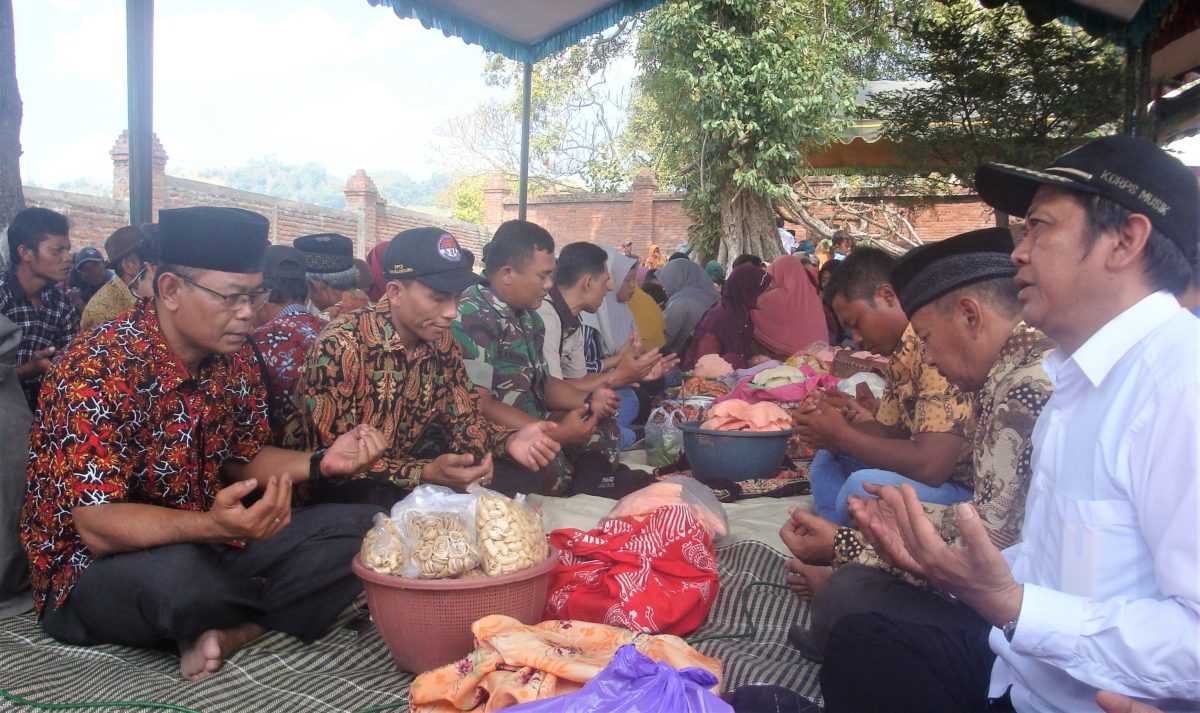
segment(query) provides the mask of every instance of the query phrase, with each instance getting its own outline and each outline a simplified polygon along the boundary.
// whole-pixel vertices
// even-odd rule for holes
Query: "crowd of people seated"
[[[313,642],[362,590],[349,564],[373,518],[422,483],[563,496],[623,497],[655,477],[622,462],[621,453],[639,447],[647,411],[699,358],[716,354],[737,370],[783,360],[816,344],[855,346],[886,358],[883,398],[824,392],[793,414],[795,430],[816,452],[809,469],[813,508],[794,507],[780,528],[788,586],[811,602],[812,617],[788,637],[820,669],[825,711],[970,711],[1193,710],[1200,697],[1200,325],[1200,188],[1195,175],[1158,147],[1139,139],[1107,136],[1066,154],[1048,168],[984,164],[974,181],[983,200],[1021,225],[975,230],[897,254],[839,232],[824,246],[780,228],[781,257],[738,256],[727,266],[681,251],[666,259],[656,245],[641,259],[630,240],[615,248],[562,240],[534,222],[508,220],[477,257],[441,227],[406,229],[356,261],[351,238],[324,233],[270,246],[267,218],[229,206],[162,209],[155,224],[122,227],[98,248],[71,249],[69,220],[51,209],[26,208],[8,225],[8,265],[0,279],[0,437],[29,447],[0,452],[0,617],[33,609],[47,635],[67,644],[177,648],[184,678],[211,676],[233,652],[271,629]]]

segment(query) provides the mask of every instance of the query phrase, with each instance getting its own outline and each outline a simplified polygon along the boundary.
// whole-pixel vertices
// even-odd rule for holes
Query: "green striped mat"
[[[0,620],[0,690],[46,704],[106,701],[142,701],[168,703],[209,713],[282,710],[292,713],[354,713],[378,706],[393,706],[387,710],[407,711],[407,695],[412,676],[396,671],[384,645],[367,618],[364,603],[345,614],[329,634],[308,647],[284,634],[269,634],[233,656],[219,673],[194,685],[179,679],[177,658],[166,653],[113,646],[83,648],[60,644],[45,636],[30,615]],[[780,684],[813,698],[819,697],[818,667],[799,656],[786,642],[787,628],[808,615],[807,606],[789,591],[751,583],[783,584],[783,556],[762,542],[744,541],[718,549],[721,592],[705,626],[691,637],[698,649],[723,661],[727,689],[754,683]],[[22,710],[10,702],[0,701],[0,710]],[[114,708],[90,707],[76,710],[110,711]]]

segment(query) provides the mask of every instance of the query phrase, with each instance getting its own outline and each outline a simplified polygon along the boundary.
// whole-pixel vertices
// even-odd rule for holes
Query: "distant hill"
[[[347,176],[334,176],[317,163],[285,164],[272,157],[253,159],[240,167],[202,170],[194,175],[195,179],[221,184],[229,187],[332,208],[345,208],[343,188]],[[414,206],[430,206],[436,204],[438,195],[451,181],[450,175],[436,174],[425,180],[417,180],[400,171],[381,171],[370,174],[381,194],[392,205],[405,207]]]

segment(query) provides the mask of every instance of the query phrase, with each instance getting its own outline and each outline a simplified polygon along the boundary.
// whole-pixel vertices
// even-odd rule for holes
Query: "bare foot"
[[[826,565],[832,561],[834,544],[837,528],[835,524],[809,511],[799,508],[790,508],[789,513],[789,521],[780,529],[780,537],[794,556],[804,563]]]
[[[214,629],[206,631],[193,641],[180,644],[180,669],[183,677],[194,683],[211,675],[220,669],[227,658],[251,641],[265,633],[265,628],[256,624],[248,623],[237,627],[222,630]]]
[[[810,599],[818,593],[825,585],[832,575],[833,570],[830,566],[812,565],[806,564],[796,559],[788,560],[785,566],[788,572],[785,578],[790,589],[803,598]]]

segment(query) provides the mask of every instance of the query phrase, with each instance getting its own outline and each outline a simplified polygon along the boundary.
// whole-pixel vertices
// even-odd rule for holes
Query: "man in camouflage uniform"
[[[502,225],[484,252],[485,272],[489,282],[465,289],[452,333],[461,346],[468,375],[482,396],[481,406],[488,419],[511,428],[552,417],[558,425],[551,435],[565,447],[555,460],[536,474],[527,471],[504,478],[498,466],[496,476],[499,489],[560,495],[574,491],[573,482],[577,475],[590,481],[608,479],[617,467],[619,434],[613,418],[619,399],[611,389],[600,387],[588,393],[550,375],[543,353],[544,325],[536,311],[550,287],[555,264],[553,239],[542,227],[523,221],[510,221]]]

